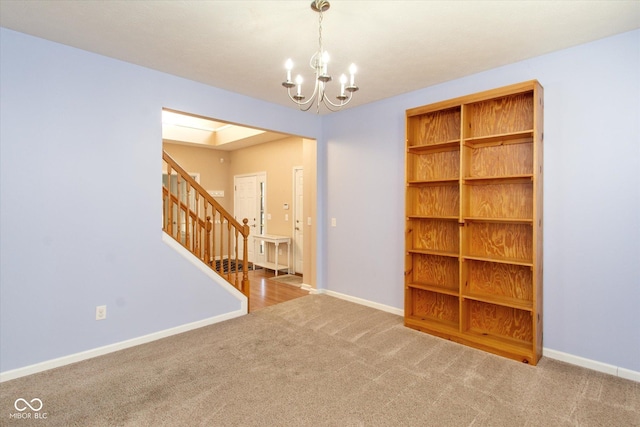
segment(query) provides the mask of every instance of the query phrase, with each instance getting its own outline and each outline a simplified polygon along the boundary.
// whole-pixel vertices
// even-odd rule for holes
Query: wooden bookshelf
[[[542,185],[543,89],[536,80],[406,110],[406,207],[405,264],[405,325],[422,331],[534,365],[540,360],[542,349]]]

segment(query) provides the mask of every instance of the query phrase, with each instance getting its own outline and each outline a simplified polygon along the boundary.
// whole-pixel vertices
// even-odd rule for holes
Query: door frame
[[[297,203],[298,198],[296,180],[296,174],[299,172],[303,174],[303,182],[302,197],[304,197],[304,166],[294,166],[292,169],[292,209],[293,207],[292,224],[292,269],[294,273],[298,272],[303,273],[304,265],[304,242],[300,246],[296,245],[297,232],[296,227],[296,215],[297,209],[301,209],[301,217],[300,228],[303,240],[305,235],[303,226],[305,225],[304,214],[304,201],[301,206],[297,206],[298,202]],[[300,265],[297,264],[296,249],[297,247],[300,252]]]

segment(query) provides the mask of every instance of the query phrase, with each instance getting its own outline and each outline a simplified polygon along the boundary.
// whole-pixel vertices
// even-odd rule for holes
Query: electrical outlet
[[[107,312],[106,309],[106,305],[101,305],[103,306],[97,306],[96,309],[96,320],[102,320],[106,319]]]

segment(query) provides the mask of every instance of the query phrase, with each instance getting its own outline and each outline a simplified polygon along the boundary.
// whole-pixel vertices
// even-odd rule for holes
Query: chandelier
[[[291,78],[293,63],[291,59],[287,60],[285,66],[287,73],[287,78],[282,84],[287,90],[289,98],[299,106],[301,110],[308,111],[312,105],[316,105],[316,111],[319,112],[320,106],[322,104],[331,111],[337,111],[350,102],[353,94],[359,89],[355,84],[355,74],[357,70],[355,64],[351,64],[349,71],[350,76],[349,81],[344,73],[340,77],[340,93],[336,96],[337,102],[332,102],[328,97],[325,91],[326,84],[333,79],[328,73],[329,53],[323,48],[322,37],[322,28],[323,12],[327,11],[330,7],[329,1],[325,0],[314,0],[311,4],[311,9],[319,14],[319,45],[318,50],[311,58],[309,64],[314,71],[315,77],[315,83],[313,93],[305,102],[305,97],[302,93],[302,87],[303,79],[301,75],[296,76],[295,83]],[[295,93],[291,90],[296,87]]]

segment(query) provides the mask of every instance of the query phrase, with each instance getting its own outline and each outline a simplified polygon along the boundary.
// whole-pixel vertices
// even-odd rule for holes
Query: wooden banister
[[[167,183],[163,185],[163,230],[249,298],[250,294],[250,284],[248,278],[248,251],[247,246],[250,229],[246,217],[241,224],[227,211],[167,153],[163,150],[163,160],[166,165]],[[242,270],[242,277],[239,276],[239,265]],[[240,245],[242,249],[242,255],[238,254]],[[175,182],[171,179],[175,175]]]

